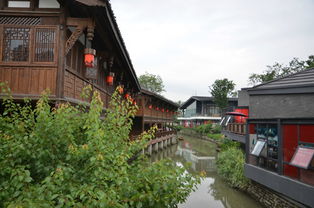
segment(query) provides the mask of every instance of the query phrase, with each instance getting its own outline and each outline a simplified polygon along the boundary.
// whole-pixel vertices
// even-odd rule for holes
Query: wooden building
[[[136,100],[139,109],[135,118],[133,127],[132,131],[132,135],[134,136],[138,135],[142,132],[148,130],[151,126],[157,125],[158,129],[156,137],[164,136],[176,133],[171,128],[174,124],[174,119],[176,116],[179,105],[173,102],[158,94],[149,91],[141,88],[141,92],[138,96]]]
[[[249,98],[249,118],[247,122],[246,147],[246,153],[245,176],[273,190],[309,207],[314,207],[314,158],[313,160],[314,151],[314,67],[301,72],[278,79],[247,89]]]
[[[16,100],[28,97],[34,100],[38,99],[43,90],[50,89],[50,99],[56,102],[64,102],[79,103],[85,101],[80,97],[83,87],[89,84],[96,90],[100,92],[101,98],[107,107],[111,94],[117,85],[123,85],[126,92],[134,96],[141,90],[129,56],[120,33],[112,10],[109,1],[103,0],[0,0],[0,81],[8,83]]]

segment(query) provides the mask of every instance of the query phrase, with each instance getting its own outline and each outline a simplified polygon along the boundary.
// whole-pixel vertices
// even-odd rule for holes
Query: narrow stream
[[[216,145],[208,141],[206,141],[195,138],[184,136],[184,140],[179,142],[179,144],[171,146],[164,150],[152,155],[151,162],[165,158],[170,158],[179,166],[183,166],[183,163],[189,162],[191,165],[188,171],[193,174],[197,174],[201,171],[205,171],[207,175],[198,186],[196,191],[191,193],[186,202],[177,206],[180,208],[211,208],[209,207],[218,208],[259,208],[263,207],[259,203],[252,199],[244,193],[236,190],[229,187],[217,173],[215,163],[217,155],[216,150]]]

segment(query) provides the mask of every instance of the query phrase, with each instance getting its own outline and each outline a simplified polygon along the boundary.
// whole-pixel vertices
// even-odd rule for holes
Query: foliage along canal
[[[169,158],[179,166],[183,166],[183,164],[189,163],[188,173],[198,174],[202,171],[206,171],[206,176],[202,180],[195,191],[191,193],[184,204],[179,204],[179,208],[206,208],[210,207],[225,208],[243,208],[262,207],[259,203],[242,192],[228,186],[217,173],[215,164],[217,155],[216,149],[216,145],[208,141],[202,140],[196,138],[184,136],[184,140],[179,142],[179,143],[152,155],[151,162],[165,158]]]

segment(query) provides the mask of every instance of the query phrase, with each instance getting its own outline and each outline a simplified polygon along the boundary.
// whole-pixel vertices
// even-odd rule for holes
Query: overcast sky
[[[248,78],[251,73],[259,73],[265,70],[267,65],[271,65],[277,62],[286,64],[294,57],[305,59],[314,52],[314,0],[308,0],[168,0],[110,0],[121,32],[136,72],[138,76],[147,72],[160,75],[165,83],[166,92],[162,94],[173,101],[186,101],[190,96],[197,95],[210,96],[208,87],[217,79],[227,78],[234,81],[237,89],[248,87]]]

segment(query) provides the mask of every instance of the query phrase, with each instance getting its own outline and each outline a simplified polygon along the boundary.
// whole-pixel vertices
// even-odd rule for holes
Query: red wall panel
[[[300,125],[300,141],[303,142],[314,143],[314,125]]]
[[[249,134],[256,134],[256,128],[255,130],[256,124],[249,124]]]
[[[314,186],[314,171],[312,170],[310,170],[300,169],[300,180],[305,183],[310,184]]]
[[[292,178],[298,179],[298,168],[296,167],[285,164],[284,165],[284,175],[287,176],[291,177]]]
[[[283,141],[283,157],[285,162],[290,162],[294,153],[297,148],[298,144],[298,136],[297,125],[284,125],[283,124],[282,129],[283,137],[282,135]]]

